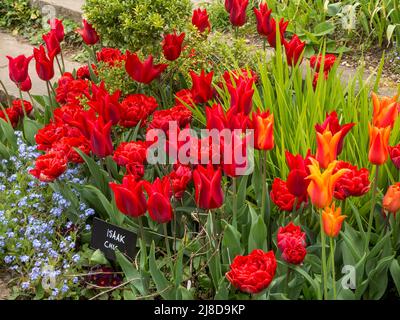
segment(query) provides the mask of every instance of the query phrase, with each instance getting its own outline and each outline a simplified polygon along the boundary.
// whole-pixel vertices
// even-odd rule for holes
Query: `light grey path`
[[[15,84],[9,79],[8,70],[8,62],[7,55],[14,57],[23,54],[28,56],[33,54],[33,46],[19,40],[7,33],[0,32],[0,78],[6,86],[8,92],[15,97],[19,96],[19,92]],[[40,80],[37,76],[35,68],[35,63],[34,59],[30,63],[29,70],[29,74],[32,80],[32,94],[38,95],[47,94],[46,86],[44,81]],[[70,61],[66,59],[65,62],[67,71],[72,71],[80,66],[78,63]],[[55,62],[55,69],[56,73],[53,79],[57,79],[60,74]]]

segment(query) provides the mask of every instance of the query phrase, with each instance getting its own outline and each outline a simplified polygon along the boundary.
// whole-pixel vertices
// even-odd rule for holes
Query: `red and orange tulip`
[[[335,204],[331,204],[333,205],[325,208],[322,212],[322,217],[323,227],[325,234],[329,237],[333,238],[337,237],[341,229],[343,221],[345,220],[346,216],[347,215],[341,215],[341,207],[335,208]]]
[[[262,113],[259,109],[252,114],[251,126],[254,131],[254,145],[255,149],[260,150],[269,150],[273,149],[274,145],[274,136],[273,132],[274,124],[274,116],[268,111]]]
[[[383,128],[377,127],[369,124],[369,134],[370,138],[369,151],[369,161],[373,164],[378,165],[382,165],[387,161],[389,152],[388,146],[390,135],[391,130],[390,126]]]
[[[338,152],[338,148],[342,134],[342,130],[334,134],[330,131],[329,127],[322,133],[317,132],[317,147],[316,158],[321,166],[323,168],[327,168],[332,161],[336,160]]]
[[[391,98],[387,97],[382,97],[381,99],[374,93],[372,93],[373,107],[373,124],[375,127],[384,128],[390,126],[392,129],[398,116],[397,103],[398,95]]]
[[[333,174],[337,161],[334,161],[330,163],[325,171],[321,174],[319,162],[314,159],[310,158],[311,163],[308,167],[310,171],[310,175],[306,178],[311,180],[307,190],[312,202],[316,207],[321,209],[327,207],[332,203],[335,185],[338,179],[344,175],[348,170],[346,169],[342,169]]]

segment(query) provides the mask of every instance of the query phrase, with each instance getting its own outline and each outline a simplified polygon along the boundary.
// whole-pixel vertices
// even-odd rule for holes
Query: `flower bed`
[[[28,298],[177,299],[374,299],[398,297],[400,291],[399,240],[399,218],[395,216],[400,206],[399,164],[400,106],[396,98],[378,97],[361,79],[361,69],[347,85],[342,84],[337,69],[337,56],[325,54],[324,47],[301,68],[306,43],[293,34],[290,39],[285,31],[289,22],[274,20],[266,3],[254,10],[259,36],[276,51],[268,63],[263,50],[251,54],[251,63],[232,54],[231,63],[221,65],[217,55],[210,59],[207,53],[211,28],[206,10],[198,9],[193,12],[191,27],[164,35],[153,54],[100,46],[101,37],[87,20],[79,31],[91,58],[88,64],[76,70],[64,71],[60,44],[64,36],[62,21],[51,21],[52,30],[43,37],[45,44],[34,50],[33,57],[10,57],[10,79],[23,91],[30,92],[27,65],[34,59],[37,73],[48,90],[48,96],[31,96],[32,102],[17,100],[2,108],[0,153],[3,157],[4,200],[1,204],[2,259],[16,277],[13,297]],[[133,257],[122,250],[107,260],[105,251],[89,245],[95,217],[134,234],[138,242],[125,244],[136,253]],[[245,23],[248,1],[225,1],[230,23],[237,29]],[[54,70],[61,69],[62,77],[54,80]],[[123,243],[123,236],[111,235]]]

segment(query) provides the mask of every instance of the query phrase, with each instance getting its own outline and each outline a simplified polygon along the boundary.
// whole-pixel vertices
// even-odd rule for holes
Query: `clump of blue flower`
[[[37,295],[41,298],[57,299],[71,296],[71,290],[78,285],[75,275],[80,273],[81,265],[81,256],[78,252],[76,242],[78,232],[91,229],[86,223],[87,218],[94,214],[94,210],[81,203],[76,207],[72,208],[71,202],[64,198],[62,194],[53,190],[49,185],[42,183],[31,176],[29,172],[35,159],[40,155],[36,150],[35,146],[29,146],[24,141],[21,132],[15,132],[17,139],[18,151],[8,159],[0,160],[0,255],[1,263],[19,280],[13,291],[26,296]],[[72,181],[76,184],[83,184],[85,181],[79,177],[79,168],[70,168],[60,177],[60,181]],[[69,209],[75,211],[77,219],[73,222],[70,221],[66,213]]]

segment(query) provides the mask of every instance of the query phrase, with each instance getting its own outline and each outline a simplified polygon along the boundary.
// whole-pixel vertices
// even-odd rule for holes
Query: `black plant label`
[[[117,249],[122,253],[133,261],[135,257],[137,252],[136,243],[137,238],[136,234],[130,231],[109,223],[97,218],[94,218],[92,227],[91,246],[92,249],[98,249],[104,253],[105,257],[111,260],[116,261],[116,257],[115,252]]]

